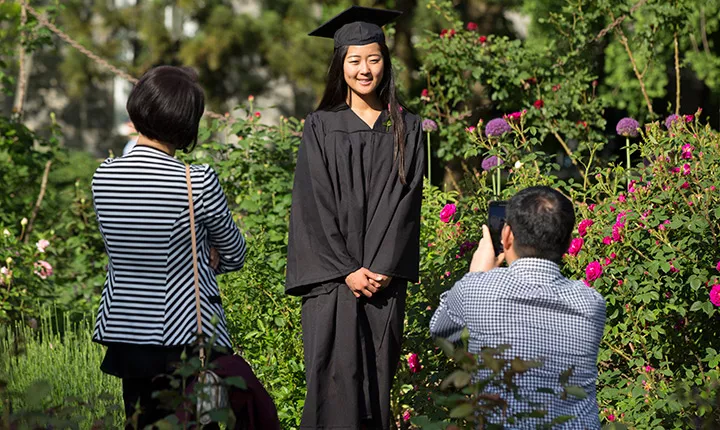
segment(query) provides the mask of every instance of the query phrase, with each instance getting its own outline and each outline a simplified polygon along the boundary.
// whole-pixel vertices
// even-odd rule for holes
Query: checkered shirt
[[[484,347],[497,347],[506,343],[512,347],[506,353],[506,358],[520,357],[525,360],[540,360],[544,365],[515,378],[515,382],[519,389],[520,401],[510,395],[503,396],[509,403],[509,414],[534,410],[530,403],[541,403],[548,412],[544,419],[523,420],[517,428],[532,428],[562,415],[571,415],[575,418],[559,428],[568,429],[600,429],[599,412],[596,399],[597,359],[599,346],[604,330],[606,308],[604,300],[600,294],[580,281],[571,281],[563,276],[558,265],[548,260],[533,258],[523,258],[515,261],[507,268],[497,268],[485,273],[468,273],[449,290],[441,294],[441,303],[432,318],[430,328],[432,335],[457,342],[464,327],[470,331],[469,352],[477,353]],[[588,396],[581,400],[571,396],[564,400],[557,394],[538,393],[537,388],[551,388],[557,393],[562,391],[559,375],[571,367],[575,368],[568,384],[582,387]]]

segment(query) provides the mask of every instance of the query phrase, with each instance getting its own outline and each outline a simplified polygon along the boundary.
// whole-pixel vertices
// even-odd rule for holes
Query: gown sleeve
[[[376,229],[369,231],[366,240],[366,252],[362,266],[369,268],[373,272],[404,279],[413,282],[417,282],[419,278],[420,251],[419,244],[423,182],[426,160],[424,135],[418,121],[415,121],[406,141],[406,158],[405,169],[407,185],[403,187],[402,193],[396,204],[395,209],[382,215],[388,218],[377,223],[383,226],[383,230]],[[379,240],[377,235],[383,235]],[[376,252],[370,254],[371,249]]]
[[[293,188],[288,243],[288,257],[286,279],[286,292],[291,295],[301,295],[309,286],[344,277],[361,267],[360,262],[351,256],[347,248],[345,238],[340,229],[338,221],[336,200],[328,168],[328,163],[323,150],[324,137],[321,121],[312,113],[306,120],[301,143],[299,148]]]

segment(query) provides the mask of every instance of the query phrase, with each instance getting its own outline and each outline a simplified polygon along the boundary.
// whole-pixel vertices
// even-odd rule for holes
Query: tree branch
[[[584,181],[585,178],[585,174],[579,165],[576,159],[572,157],[572,152],[567,144],[557,132],[556,130],[552,129],[551,132],[561,145],[567,154],[570,158],[572,163],[577,169]]]
[[[616,27],[615,31],[618,33],[620,42],[622,44],[626,51],[632,64],[633,70],[640,84],[640,86],[650,114],[654,116],[654,113],[651,102],[646,90],[644,82],[642,76],[639,71],[633,54],[629,46],[628,41],[624,33],[620,27]]]
[[[48,160],[45,165],[45,167],[41,183],[41,188],[36,202],[31,215],[27,228],[24,233],[24,237],[23,239],[24,243],[28,243],[31,231],[32,231],[34,222],[36,218],[38,213],[46,191],[48,178],[52,160]]]

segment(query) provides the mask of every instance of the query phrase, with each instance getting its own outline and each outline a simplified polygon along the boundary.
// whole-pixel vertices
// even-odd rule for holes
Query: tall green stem
[[[501,187],[501,170],[498,163],[497,169],[496,167],[497,185],[497,190],[496,195],[499,199],[500,195]],[[499,164],[499,160],[498,158],[498,162]]]
[[[629,171],[631,167],[630,160],[630,150],[629,137],[626,136],[626,170],[628,171],[628,175],[629,175]]]
[[[427,161],[427,172],[428,182],[431,182],[431,146],[430,133],[428,130],[427,135],[427,155],[426,153]]]
[[[493,190],[493,193],[496,197],[497,195],[497,193],[496,188],[497,190],[496,181],[496,175],[492,173],[491,174]]]

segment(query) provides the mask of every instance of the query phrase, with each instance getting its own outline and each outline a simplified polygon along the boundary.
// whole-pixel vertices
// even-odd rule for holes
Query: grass
[[[104,347],[91,341],[92,328],[87,321],[71,322],[68,317],[56,318],[47,317],[40,320],[37,330],[21,323],[0,327],[0,421],[20,424],[19,429],[38,425],[62,428],[123,428],[124,414],[122,404],[122,392],[120,379],[100,372],[100,365],[104,356]]]

